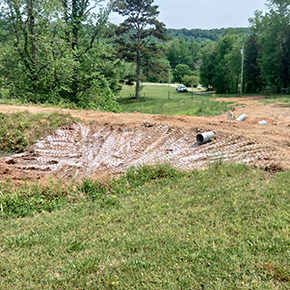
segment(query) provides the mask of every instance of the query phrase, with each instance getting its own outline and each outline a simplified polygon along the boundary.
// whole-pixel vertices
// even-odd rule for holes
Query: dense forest
[[[74,104],[79,107],[118,111],[118,104],[115,98],[122,83],[136,83],[136,99],[140,97],[141,81],[168,82],[169,77],[175,82],[197,86],[200,82],[206,89],[213,89],[220,93],[236,93],[241,90],[250,94],[272,89],[276,92],[289,92],[290,76],[290,0],[267,0],[268,10],[264,13],[256,11],[250,22],[250,28],[234,28],[203,30],[199,29],[166,29],[164,24],[158,21],[158,9],[153,0],[138,0],[112,1],[107,5],[106,1],[72,0],[2,0],[0,14],[0,98],[19,98],[24,102],[64,104]],[[125,18],[124,22],[117,26],[108,21],[111,11],[117,12]],[[241,84],[241,73],[243,67],[243,83]]]

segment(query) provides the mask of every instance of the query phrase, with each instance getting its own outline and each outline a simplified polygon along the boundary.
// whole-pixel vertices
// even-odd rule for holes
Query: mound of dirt
[[[168,163],[178,168],[188,170],[207,167],[210,163],[220,161],[229,163],[234,162],[251,164],[265,168],[282,170],[278,162],[280,153],[271,147],[260,144],[240,136],[239,137],[217,131],[215,139],[210,142],[198,146],[195,141],[196,134],[202,129],[195,127],[187,129],[158,124],[143,123],[139,126],[101,125],[91,125],[79,123],[74,123],[67,127],[63,127],[50,136],[41,140],[27,152],[6,158],[4,169],[2,163],[2,174],[18,174],[30,178],[34,176],[39,178],[52,176],[62,178],[81,178],[89,176],[96,176],[105,172],[112,173],[121,173],[131,166],[137,166],[160,163]]]

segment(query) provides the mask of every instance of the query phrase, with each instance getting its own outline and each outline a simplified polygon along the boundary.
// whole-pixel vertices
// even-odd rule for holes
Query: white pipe
[[[259,125],[267,125],[268,123],[268,122],[264,120],[257,123],[261,124]]]
[[[196,138],[197,144],[202,144],[207,142],[211,140],[215,135],[216,134],[212,131],[207,131],[209,132],[205,132],[197,135]]]
[[[244,121],[247,117],[247,115],[245,114],[240,115],[237,119],[236,117],[236,120],[242,122],[240,121]]]

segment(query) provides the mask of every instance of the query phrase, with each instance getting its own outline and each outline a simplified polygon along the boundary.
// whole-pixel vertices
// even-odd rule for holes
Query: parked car
[[[182,85],[178,86],[176,90],[179,92],[188,92],[188,90],[186,86]]]

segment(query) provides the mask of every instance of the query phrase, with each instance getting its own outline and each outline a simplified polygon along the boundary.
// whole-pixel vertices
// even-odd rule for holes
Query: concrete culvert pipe
[[[240,115],[238,118],[236,118],[237,121],[241,121],[240,122],[245,120],[246,118],[247,120],[247,115],[245,114]]]
[[[196,136],[196,140],[197,144],[202,144],[207,142],[211,140],[215,135],[216,134],[212,131],[207,131],[209,132],[206,132],[199,134]]]
[[[268,123],[268,122],[264,120],[257,123],[261,124],[259,125],[267,125]]]

